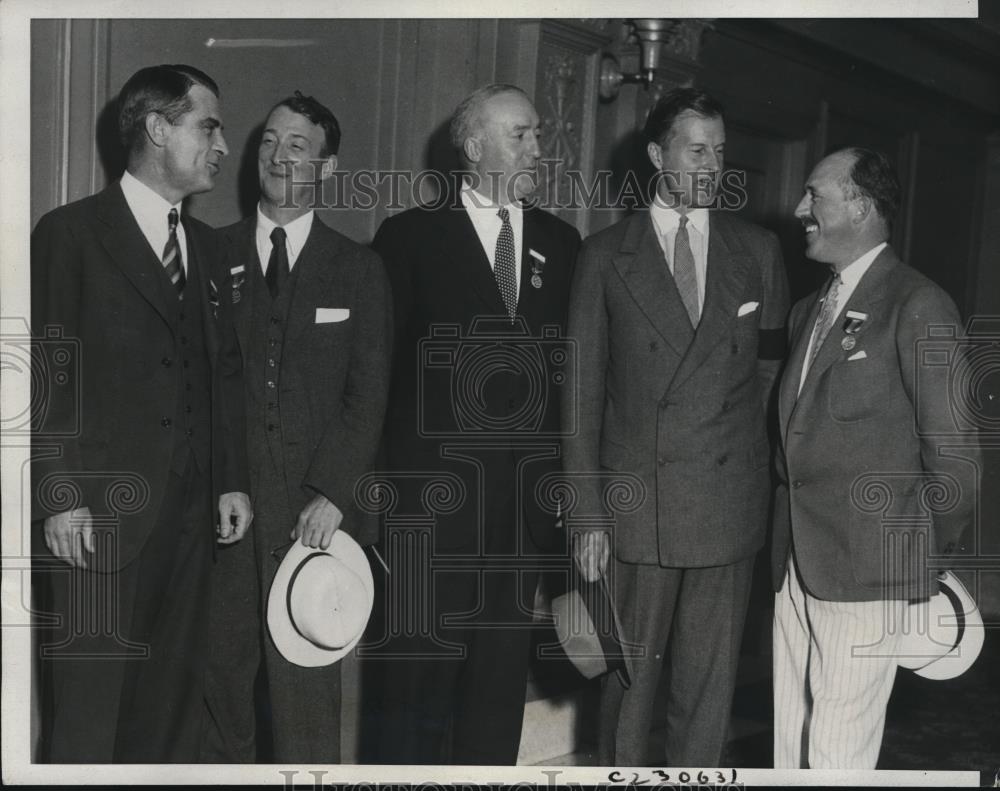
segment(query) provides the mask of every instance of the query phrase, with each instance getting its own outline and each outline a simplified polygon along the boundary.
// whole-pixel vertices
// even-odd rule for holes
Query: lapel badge
[[[235,304],[241,302],[241,288],[245,281],[245,268],[242,264],[230,269],[230,274],[232,278],[232,302]]]
[[[854,335],[859,331],[862,325],[868,318],[868,314],[856,311],[847,310],[843,330],[849,335]]]
[[[529,254],[532,259],[531,264],[531,268],[532,274],[530,283],[534,288],[539,289],[543,286],[543,281],[541,276],[543,272],[546,259],[544,256],[534,250],[529,248]]]
[[[841,345],[844,351],[849,351],[855,348],[857,340],[853,335],[847,335],[841,340]]]

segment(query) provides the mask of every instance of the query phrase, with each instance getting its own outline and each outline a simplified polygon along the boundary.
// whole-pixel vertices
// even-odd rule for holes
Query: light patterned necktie
[[[809,360],[809,367],[811,367],[831,328],[838,312],[837,308],[839,289],[841,280],[839,272],[833,278],[816,321],[814,332],[814,338]]]
[[[168,276],[178,293],[178,297],[182,298],[186,280],[184,271],[181,262],[180,249],[177,235],[178,211],[173,207],[168,214],[168,238],[161,258],[162,264]]]
[[[508,208],[504,207],[497,212],[502,224],[495,248],[494,273],[509,316],[512,322],[516,314],[517,302],[516,259],[513,233]]]
[[[681,216],[679,226],[675,238],[673,262],[673,274],[676,285],[693,327],[698,327],[700,316],[698,286],[694,257],[690,245],[689,234],[686,226],[688,222],[688,216]]]

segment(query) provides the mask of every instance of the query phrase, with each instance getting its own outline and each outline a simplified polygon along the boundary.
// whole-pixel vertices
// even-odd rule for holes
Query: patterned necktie
[[[280,227],[275,227],[270,234],[272,248],[265,275],[265,279],[272,299],[277,297],[289,274],[289,264],[286,246],[286,231]]]
[[[185,274],[181,262],[180,249],[177,234],[177,227],[179,219],[177,210],[173,208],[168,212],[168,238],[161,259],[165,271],[178,293],[178,298],[183,298],[183,292],[186,280]]]
[[[829,332],[832,327],[837,314],[837,304],[841,279],[839,273],[834,275],[815,324],[813,345],[811,350],[808,368],[812,365]]]
[[[673,264],[673,272],[675,283],[688,314],[693,328],[698,326],[700,315],[697,277],[694,258],[690,245],[687,227],[688,216],[681,216],[677,233],[675,238]]]
[[[494,273],[509,316],[513,324],[517,306],[516,259],[513,233],[508,208],[504,207],[497,212],[502,224],[495,248]]]

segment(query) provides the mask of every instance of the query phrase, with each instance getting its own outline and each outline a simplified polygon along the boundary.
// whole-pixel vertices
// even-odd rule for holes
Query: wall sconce
[[[640,48],[640,70],[633,74],[623,74],[614,56],[606,54],[602,57],[599,80],[599,94],[602,99],[609,100],[616,98],[623,83],[640,83],[647,89],[652,84],[660,61],[661,43],[668,39],[676,23],[661,19],[631,19],[630,23],[632,27],[632,33],[638,40]]]

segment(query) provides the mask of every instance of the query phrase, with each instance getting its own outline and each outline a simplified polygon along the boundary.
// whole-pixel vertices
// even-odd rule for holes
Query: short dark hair
[[[219,88],[212,78],[197,68],[182,64],[147,66],[134,73],[121,89],[118,99],[118,129],[120,139],[127,152],[140,151],[144,143],[145,119],[150,112],[160,113],[172,125],[183,115],[192,109],[193,104],[188,94],[193,85],[202,85],[219,98]]]
[[[880,218],[891,228],[901,200],[901,187],[895,168],[884,153],[862,147],[853,146],[842,149],[839,153],[851,154],[855,158],[849,172],[849,179],[843,179],[841,185],[846,197],[853,198],[864,196],[872,201]]]
[[[303,116],[316,125],[323,129],[325,136],[325,143],[320,153],[322,157],[334,156],[338,154],[341,137],[341,129],[338,121],[332,111],[312,96],[306,96],[296,89],[293,95],[282,100],[275,105],[268,114],[272,113],[279,107],[286,107],[295,113]]]
[[[661,146],[667,146],[676,118],[685,111],[691,111],[705,118],[724,118],[724,109],[720,102],[708,94],[695,88],[687,87],[673,90],[663,95],[649,111],[644,127],[643,133],[647,140]]]
[[[515,93],[528,98],[524,90],[515,85],[506,83],[494,83],[480,87],[466,97],[456,108],[451,119],[449,129],[449,136],[453,147],[460,152],[463,151],[465,140],[470,137],[478,121],[483,105],[490,99],[498,95],[509,93]]]

